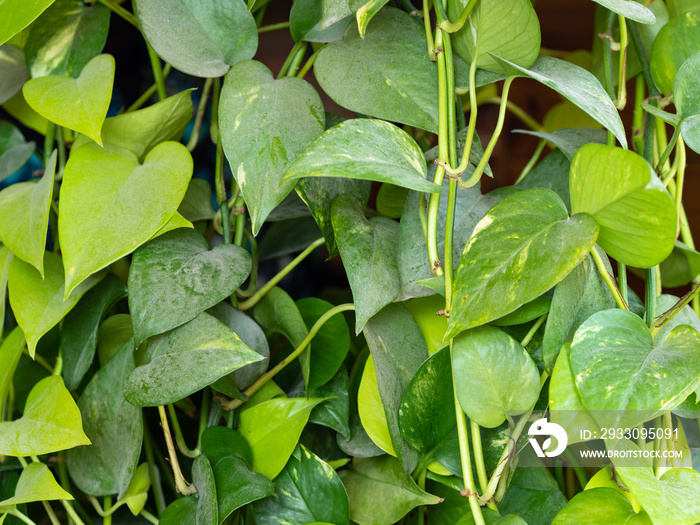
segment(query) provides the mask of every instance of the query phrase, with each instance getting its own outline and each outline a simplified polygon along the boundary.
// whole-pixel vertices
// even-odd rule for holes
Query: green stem
[[[59,520],[53,509],[48,501],[42,501],[42,505],[44,508],[52,524],[53,525],[61,525]]]
[[[651,326],[654,322],[656,315],[656,274],[655,267],[646,269],[645,296],[646,320],[648,326]]]
[[[462,158],[459,165],[453,171],[459,174],[465,171],[469,163],[471,148],[472,146],[476,123],[478,107],[476,99],[476,82],[475,78],[476,72],[476,61],[473,61],[470,66],[469,75],[469,92],[470,102],[469,106],[470,114],[468,129],[463,152]]]
[[[56,177],[58,180],[62,179],[62,175],[65,167],[66,159],[66,150],[64,141],[63,128],[60,126],[56,126],[56,138],[58,153],[58,164],[57,168]]]
[[[564,455],[567,460],[571,463],[580,485],[583,490],[588,483],[588,479],[584,469],[576,456],[569,450],[565,448]]]
[[[64,507],[67,513],[74,522],[78,525],[86,525],[76,512],[72,506],[69,501],[63,500],[59,500]]]
[[[650,330],[653,337],[662,326],[675,316],[681,309],[687,305],[698,296],[698,292],[700,292],[700,283],[695,281],[693,288],[681,298],[668,310],[662,314],[650,325]]]
[[[103,519],[103,525],[112,525],[112,519],[110,511],[112,507],[112,501],[111,496],[105,496],[103,502],[103,510],[107,515]]]
[[[613,73],[612,54],[612,46],[613,32],[615,13],[611,11],[608,14],[606,25],[606,33],[602,39],[603,51],[604,86],[611,100],[615,101]]]
[[[214,81],[212,95],[212,101],[210,125],[210,139],[216,144],[218,144],[220,135],[218,121],[218,111],[221,87],[221,78],[215,78]]]
[[[306,62],[297,75],[298,78],[304,78],[315,62],[318,55],[323,48],[321,45],[311,56]]]
[[[625,17],[621,15],[618,15],[619,26],[620,30],[620,46],[619,65],[618,88],[618,94],[616,104],[617,110],[622,110],[626,105],[627,98],[626,87],[626,66],[627,58],[628,36],[626,21]]]
[[[45,134],[44,145],[44,165],[46,166],[53,151],[53,146],[56,129],[56,125],[51,121],[47,121],[47,125]]]
[[[141,516],[148,521],[154,525],[158,525],[159,523],[159,519],[144,509],[142,509],[140,513]]]
[[[322,315],[315,323],[310,330],[308,334],[298,347],[272,369],[265,373],[248,388],[244,393],[247,397],[251,396],[296,358],[306,349],[323,325],[336,314],[356,309],[353,303],[347,303],[333,307]],[[239,399],[235,399],[228,402],[221,403],[225,410],[232,410],[242,405],[243,401]]]
[[[160,473],[156,464],[155,463],[150,433],[148,430],[146,418],[144,414],[143,421],[143,425],[144,433],[143,440],[147,461],[150,480],[153,491],[157,514],[161,516],[166,507],[165,497],[163,491],[160,477]]]
[[[541,139],[538,144],[537,148],[528,162],[521,172],[516,181],[513,185],[516,185],[524,179],[531,171],[537,162],[539,158],[547,143],[547,140]]]
[[[614,297],[619,308],[626,310],[630,310],[622,295],[612,275],[607,270],[602,259],[595,246],[594,246],[590,253],[600,273]]]
[[[244,289],[239,289],[236,293],[239,298],[245,298],[249,297],[255,293],[257,286],[257,275],[259,262],[258,253],[258,244],[249,229],[246,229],[245,233],[251,246],[252,269],[251,270],[249,285]]]
[[[27,516],[15,508],[7,513],[11,515],[28,525],[38,525]],[[60,521],[59,523],[56,517],[56,521],[53,521],[54,513],[53,517],[49,516],[52,524],[56,525],[60,525]]]
[[[130,106],[124,111],[127,113],[137,110],[145,104],[157,90],[158,84],[154,83]],[[167,78],[171,70],[170,64],[166,64],[162,71],[163,79]]]
[[[304,41],[304,45],[299,48],[290,63],[287,71],[285,76],[291,77],[296,76],[300,65],[303,59],[307,49],[308,43]]]
[[[641,105],[645,96],[645,86],[643,78],[641,75],[637,75],[635,82],[635,100],[633,116],[632,137],[635,150],[638,154],[642,155],[644,142],[643,135],[643,131],[644,111]]]
[[[187,457],[192,458],[196,458],[200,454],[200,450],[196,447],[193,449],[189,449],[186,445],[184,437],[182,433],[174,406],[168,403],[167,407],[175,434],[176,443],[181,453]]]
[[[257,31],[259,35],[260,34],[277,30],[281,29],[285,29],[290,27],[290,22],[286,22],[282,22],[265,26],[258,27]]]
[[[656,171],[660,173],[665,164],[669,158],[671,151],[675,148],[676,144],[680,137],[680,125],[675,128],[675,129],[670,141],[668,143],[662,153],[656,166]],[[665,124],[663,121],[659,121],[660,123],[659,128],[663,127],[665,133]]]
[[[435,50],[435,46],[432,29],[430,13],[431,0],[423,0],[423,15],[425,36],[427,42],[428,54],[431,61],[435,61],[436,57]]]
[[[298,53],[303,47],[304,51],[306,48],[306,42],[299,42],[295,44],[285,60],[276,78],[281,78],[286,76],[292,62],[295,58]]]
[[[526,347],[532,339],[536,333],[545,321],[549,313],[545,313],[544,315],[540,316],[530,329],[523,339],[520,343],[522,347]]]
[[[200,131],[204,116],[206,111],[208,96],[213,84],[213,78],[207,78],[204,84],[203,91],[198,106],[193,129],[191,136],[187,144],[188,151],[192,152],[196,147],[199,139]]]
[[[52,374],[54,376],[60,376],[62,372],[63,365],[63,361],[60,349],[56,359],[56,363],[53,369]]]
[[[292,270],[319,246],[325,242],[323,236],[315,241],[276,275],[258,290],[247,300],[239,304],[239,309],[242,311],[248,310],[256,304]]]
[[[165,439],[176,488],[179,493],[186,496],[191,495],[196,493],[196,489],[192,486],[188,484],[184,477],[180,468],[170,430],[165,410],[163,406],[158,406],[158,410]]]
[[[481,492],[485,494],[488,484],[488,477],[486,473],[485,463],[484,459],[480,433],[480,428],[478,424],[472,420],[470,420],[470,426],[472,438],[472,444],[474,452],[477,475]]]
[[[167,98],[167,94],[164,80],[163,71],[161,64],[160,59],[147,41],[146,44],[151,64],[158,95],[160,100]]]
[[[460,30],[463,26],[475,5],[477,0],[469,0],[458,18],[455,22],[450,22],[445,13],[443,15],[445,19],[439,24],[439,28],[444,31],[448,33],[453,33]],[[436,6],[440,5],[439,0]]]
[[[618,287],[621,292],[623,300],[625,304],[629,304],[628,295],[627,274],[626,265],[618,261]]]
[[[447,134],[445,146],[441,152],[441,161],[448,162],[451,167],[457,162],[455,98],[454,87],[454,67],[450,34],[443,34],[443,40],[447,93],[444,101],[446,113]],[[452,301],[453,275],[454,271],[453,252],[453,240],[456,210],[457,190],[457,181],[450,178],[448,186],[448,197],[446,218],[444,252],[444,264],[446,308],[449,309]]]
[[[220,139],[220,134],[217,134],[217,141],[215,173],[216,196],[220,207],[223,232],[223,240],[224,244],[231,244],[231,231],[230,212],[228,208],[228,203],[224,178],[224,155],[222,142]]]
[[[133,26],[138,29],[139,27],[138,22],[135,16],[130,12],[125,9],[120,5],[112,2],[109,0],[97,0]]]

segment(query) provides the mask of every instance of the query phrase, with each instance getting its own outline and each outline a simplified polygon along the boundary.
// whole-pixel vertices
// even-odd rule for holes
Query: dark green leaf
[[[322,13],[321,22],[319,28],[322,30],[329,27],[339,21],[352,15],[352,12],[348,4],[348,0],[322,0]]]
[[[268,214],[285,198],[294,187],[294,182],[282,182],[282,176],[295,158],[323,131],[325,115],[320,97],[312,86],[301,79],[289,77],[275,80],[270,72],[263,64],[253,61],[245,61],[235,66],[225,79],[221,94],[219,116],[223,145],[233,175],[240,188],[251,216],[254,235],[258,232]]]
[[[0,120],[0,182],[23,167],[34,153],[36,143],[32,142],[27,143],[21,132],[13,125],[9,121]]]
[[[135,0],[135,13],[141,30],[151,46],[164,60],[185,73],[200,77],[221,77],[235,64],[253,57],[257,49],[258,41],[255,21],[242,0],[228,0],[201,3],[196,0]]]
[[[537,164],[529,174],[515,186],[521,189],[544,188],[549,189],[557,193],[564,202],[570,211],[571,206],[570,201],[569,178],[570,162],[562,152],[557,149],[553,151]]]
[[[84,391],[78,403],[82,416],[84,431],[93,443],[89,446],[75,448],[68,451],[66,457],[68,469],[72,479],[84,493],[94,496],[103,496],[118,494],[118,500],[125,493],[136,470],[143,437],[143,426],[141,410],[127,402],[122,391],[123,384],[130,372],[134,371],[133,342],[129,340],[108,364],[97,372]]]
[[[566,499],[560,491],[556,482],[546,468],[520,468],[516,469],[503,500],[499,506],[499,510],[502,515],[516,514],[523,518],[528,525],[550,525],[557,512],[566,505]]]
[[[312,242],[316,241],[321,234],[313,218],[308,216],[304,216],[282,221],[272,223],[266,231],[264,236],[258,246],[258,256],[260,261],[272,259],[298,253],[310,246]]]
[[[23,351],[26,345],[24,335],[20,327],[17,326],[7,335],[0,346],[0,406],[5,406],[6,399],[13,381],[13,377]]]
[[[534,136],[547,140],[553,144],[571,161],[578,150],[584,145],[593,143],[602,144],[606,144],[607,138],[607,134],[605,130],[590,128],[575,128],[571,129],[560,129],[550,133],[537,131],[523,130],[514,130],[516,132]]]
[[[196,514],[196,525],[219,525],[219,521],[217,501],[217,490],[215,482],[213,469],[209,461],[205,455],[199,455],[194,461],[192,469],[193,479],[194,484],[197,490],[198,500]]]
[[[179,206],[178,212],[191,222],[202,220],[211,220],[215,215],[212,205],[212,188],[207,180],[196,178],[192,178],[189,183],[188,187],[183,200]]]
[[[691,248],[676,239],[672,253],[665,260],[660,263],[660,267],[662,282],[665,287],[673,288],[683,286],[690,283],[700,272],[700,253]]]
[[[308,329],[296,304],[286,292],[280,288],[276,287],[267,293],[263,299],[257,304],[253,311],[254,318],[263,328],[268,333],[279,333],[285,336],[294,347],[298,347],[308,334]]]
[[[309,419],[309,422],[325,426],[334,430],[346,438],[350,438],[349,417],[349,383],[347,370],[342,366],[332,379],[321,387],[317,388],[314,392],[316,396],[327,398],[325,402],[313,409]]]
[[[594,244],[598,229],[594,220],[588,214],[577,214],[570,218],[564,204],[556,194],[548,190],[535,188],[513,194],[494,206],[478,224],[460,259],[455,279],[455,288],[447,338],[467,329],[503,316],[541,295],[567,275],[585,256]]]
[[[551,300],[547,295],[543,295],[523,305],[513,312],[505,316],[491,322],[492,325],[499,326],[511,326],[524,324],[534,320],[549,312],[550,308]]]
[[[20,91],[23,85],[29,77],[29,73],[23,51],[17,47],[9,45],[2,45],[0,48],[0,104],[4,103]]]
[[[293,3],[289,16],[290,26],[290,32],[292,39],[296,42],[306,41],[311,42],[330,42],[338,40],[342,37],[346,27],[351,22],[350,13],[327,26],[321,28],[323,21],[323,6],[326,2],[323,0],[300,0]]]
[[[126,342],[133,339],[133,326],[131,320],[131,316],[127,314],[117,314],[106,319],[98,328],[97,345],[98,356],[100,367],[104,367]],[[144,343],[141,347],[146,347]]]
[[[700,319],[690,305],[686,305],[679,311],[668,321],[662,326],[654,336],[655,344],[657,345],[664,341],[675,328],[680,325],[688,325],[700,333]],[[660,314],[670,310],[677,302],[679,298],[672,295],[665,294],[656,297],[656,311]]]
[[[667,95],[672,92],[677,74],[685,61],[700,50],[700,37],[697,28],[700,23],[700,19],[694,12],[686,12],[669,21],[659,32],[654,41],[651,51],[650,60],[651,72],[654,82],[663,95]]]
[[[181,525],[185,523],[192,524],[196,524],[196,514],[198,501],[195,496],[190,496],[178,499],[177,499],[170,504],[159,518],[159,525]]]

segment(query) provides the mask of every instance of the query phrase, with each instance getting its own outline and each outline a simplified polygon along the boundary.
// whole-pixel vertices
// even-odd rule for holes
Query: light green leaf
[[[172,218],[183,198],[193,169],[192,158],[184,146],[173,142],[158,144],[146,157],[143,164],[139,164],[135,155],[128,153],[121,155],[106,151],[93,144],[86,145],[73,152],[66,166],[60,195],[59,234],[67,276],[66,287],[68,293],[89,275],[128,254],[147,241]],[[149,198],[158,194],[158,199]]]
[[[40,15],[44,10],[52,4],[54,0],[35,0],[29,4],[22,0],[5,0],[0,6],[0,44],[3,44],[13,36],[21,31]]]
[[[529,0],[479,0],[463,27],[453,37],[453,46],[458,55],[470,64],[475,59],[478,67],[497,72],[508,72],[504,66],[489,55],[493,54],[526,68],[530,67],[538,57],[541,39],[539,21],[533,6]],[[467,0],[448,1],[448,16],[453,20],[457,19],[467,4]]]
[[[504,316],[544,293],[561,280],[584,258],[595,242],[598,228],[593,218],[586,214],[577,214],[570,218],[564,204],[556,194],[548,190],[536,188],[515,193],[495,205],[478,224],[460,259],[455,278],[455,287],[446,340],[462,331]]]
[[[137,345],[149,337],[177,327],[189,321],[205,310],[212,307],[233,294],[249,275],[251,267],[250,255],[241,247],[230,244],[221,244],[209,250],[206,240],[197,231],[181,228],[162,235],[138,249],[134,253],[129,272],[129,306],[134,326],[135,341]]]
[[[570,361],[573,374],[584,405],[588,410],[611,411],[607,423],[636,426],[664,411],[669,410],[680,404],[700,383],[700,355],[697,351],[700,341],[700,334],[688,325],[677,326],[661,344],[655,345],[648,327],[637,315],[625,310],[613,309],[599,312],[591,316],[576,332],[571,347]]]
[[[120,499],[125,502],[134,516],[138,515],[143,509],[147,500],[151,482],[149,475],[149,465],[143,462],[136,470],[126,490]]]
[[[656,22],[656,18],[653,12],[647,7],[635,1],[623,0],[592,0],[600,5],[615,13],[620,15],[632,21],[638,22],[642,24],[653,24]]]
[[[623,148],[627,148],[626,133],[618,112],[610,98],[600,83],[591,73],[580,67],[567,61],[547,56],[542,56],[528,69],[522,67],[499,57],[493,56],[495,60],[501,63],[512,72],[538,81],[556,91],[579,107],[613,133]]]
[[[0,406],[4,406],[13,380],[13,376],[16,369],[25,346],[25,338],[21,329],[18,325],[7,335],[0,346]]]
[[[660,263],[660,267],[662,282],[665,287],[673,288],[688,285],[700,272],[700,253],[681,242],[676,239],[672,253],[665,260]]]
[[[40,338],[58,323],[76,304],[80,298],[103,277],[99,274],[93,275],[86,279],[78,286],[74,288],[73,292],[64,299],[64,274],[60,257],[50,252],[46,252],[44,256],[44,279],[34,267],[16,258],[11,261],[8,278],[9,301],[13,312],[26,337],[30,356],[34,356],[36,345]]]
[[[698,124],[700,121],[700,97],[696,89],[698,76],[700,73],[700,41],[697,52],[685,61],[678,71],[673,86],[674,103],[679,116],[682,120],[680,124],[683,139],[690,148],[697,152],[700,148],[700,127]]]
[[[389,0],[349,0],[348,4],[350,8],[355,14],[359,34],[363,39],[365,36],[367,27],[370,21]]]
[[[60,486],[56,481],[48,466],[39,462],[33,462],[23,469],[16,487],[14,497],[0,502],[0,506],[13,505],[17,505],[25,503],[56,500],[73,500],[73,497]]]
[[[282,176],[295,158],[323,131],[325,115],[320,97],[313,87],[301,79],[289,77],[275,80],[267,67],[257,61],[245,61],[235,66],[225,79],[221,94],[219,114],[223,145],[233,175],[240,188],[251,216],[254,234],[258,233],[266,217],[289,193],[294,187],[294,182],[282,182]]]
[[[598,243],[608,254],[619,261],[632,266],[647,268],[660,263],[671,253],[676,236],[677,214],[674,202],[647,162],[636,153],[609,146],[590,144],[581,148],[574,158],[570,173],[570,184],[572,213],[588,213],[594,217],[600,228]]]
[[[5,309],[7,293],[8,276],[11,262],[14,256],[12,252],[4,245],[0,245],[0,333],[4,333]]]
[[[454,339],[452,354],[452,361],[456,394],[462,408],[470,419],[482,426],[489,428],[497,427],[513,414],[526,411],[534,407],[540,393],[540,377],[536,365],[525,349],[516,341],[500,329],[490,326],[482,326],[463,333]]]
[[[373,444],[383,451],[395,457],[397,456],[392,443],[391,436],[379,391],[377,380],[376,369],[372,355],[369,355],[363,370],[357,394],[357,409],[362,428]],[[361,456],[363,455],[351,454]]]
[[[652,77],[656,85],[663,95],[667,95],[672,92],[677,74],[685,61],[700,50],[700,35],[698,31],[700,24],[700,18],[694,12],[686,12],[672,19],[661,29],[655,39],[651,50],[650,63]]]
[[[149,43],[160,57],[184,73],[199,77],[220,77],[227,73],[231,66],[243,60],[251,59],[256,53],[258,41],[256,24],[252,14],[248,12],[242,0],[222,0],[215,2],[200,2],[196,0],[136,0],[134,10],[141,30]]]
[[[653,525],[645,511],[637,514],[625,496],[615,489],[602,487],[586,490],[576,495],[557,515],[551,525],[596,525],[603,523],[610,525]]]
[[[127,400],[137,406],[157,406],[175,402],[207,386],[227,374],[247,364],[261,360],[262,356],[248,348],[233,331],[215,318],[204,312],[179,328],[153,338],[149,343],[148,351],[150,362],[137,368],[129,376],[124,385],[124,393]]]
[[[273,480],[283,469],[296,446],[297,442],[313,408],[324,400],[314,399],[292,398],[294,399],[271,399],[246,410],[241,413],[239,431],[249,443],[253,456],[252,470]]]
[[[0,182],[23,167],[34,153],[35,147],[35,142],[29,142],[28,144],[19,129],[18,129],[8,121],[0,120]]]
[[[106,42],[110,18],[110,12],[108,8],[98,3],[87,6],[82,0],[57,0],[30,26],[25,37],[26,41],[24,49],[32,78],[54,75],[77,77],[89,61],[101,52]]]
[[[114,58],[106,53],[97,56],[89,61],[76,79],[59,76],[49,76],[31,79],[23,87],[24,96],[29,106],[42,116],[59,125],[84,134],[102,146],[101,129],[106,116],[111,98],[115,66]]]
[[[24,182],[11,185],[0,192],[0,237],[5,245],[19,258],[29,263],[39,270],[40,274],[44,276],[43,262],[48,226],[49,213],[53,197],[53,185],[58,152],[54,151],[49,160],[43,175],[39,182]]]
[[[304,177],[336,177],[386,182],[399,186],[425,192],[436,193],[440,192],[440,187],[426,179],[427,170],[422,152],[413,139],[402,130],[385,121],[370,119],[351,119],[343,122],[326,131],[307,147],[290,166],[282,179],[282,183]]]
[[[440,502],[440,498],[427,493],[419,488],[410,476],[406,475],[399,461],[389,455],[368,459],[356,458],[349,469],[341,471],[340,476],[347,490],[349,498],[350,519],[360,525],[389,525],[395,523],[403,517],[412,509],[421,505],[434,505]]]
[[[63,381],[59,376],[49,376],[35,384],[28,396],[22,417],[13,421],[0,423],[0,454],[18,456],[42,455],[82,445],[89,445],[90,441],[83,431],[80,412],[71,395],[64,386]]]
[[[341,195],[334,200],[332,208],[332,221],[338,246],[348,277],[353,294],[356,311],[356,333],[360,332],[368,320],[397,297],[399,290],[399,277],[397,257],[398,247],[398,223],[389,219],[378,217],[369,220],[365,218],[361,203],[349,195]]]
[[[92,442],[91,446],[71,449],[66,454],[67,465],[71,478],[84,493],[94,496],[103,496],[118,494],[118,500],[125,493],[136,470],[143,437],[143,426],[141,410],[126,401],[122,389],[127,376],[134,370],[133,341],[129,340],[108,363],[95,374],[79,399],[78,406],[81,410],[84,430]]]
[[[29,73],[23,51],[17,47],[9,45],[2,45],[0,48],[0,105],[8,100],[20,90],[29,77]]]

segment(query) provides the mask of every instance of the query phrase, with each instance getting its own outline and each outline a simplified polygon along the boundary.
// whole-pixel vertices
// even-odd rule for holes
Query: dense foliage
[[[577,524],[692,525],[700,521],[700,463],[697,453],[700,383],[700,261],[682,202],[687,156],[700,151],[700,1],[597,0],[596,43],[588,53],[541,49],[539,20],[531,0],[401,0],[294,0],[288,22],[265,23],[288,5],[268,0],[98,0],[0,0],[0,294],[0,525],[118,522],[204,525]],[[489,164],[509,111],[513,111],[540,143],[515,184],[482,194],[480,179],[500,176]],[[155,81],[136,101],[125,101],[114,87],[122,74],[134,86],[145,73],[103,52],[116,19],[135,27]],[[540,124],[508,99],[524,77],[562,99]],[[295,43],[279,72],[255,59],[260,40],[272,37],[288,30]],[[333,262],[341,261],[350,288],[329,290],[316,285]],[[500,105],[488,143],[475,132],[484,104]],[[582,464],[580,450],[617,452],[611,463]],[[311,75],[325,94],[355,119],[326,112]],[[645,278],[642,299],[627,286],[628,272]],[[180,82],[198,89],[165,90],[170,69]],[[324,249],[329,261],[301,272]],[[691,290],[682,298],[663,293],[664,286]],[[632,106],[632,124],[626,128],[619,112]]]

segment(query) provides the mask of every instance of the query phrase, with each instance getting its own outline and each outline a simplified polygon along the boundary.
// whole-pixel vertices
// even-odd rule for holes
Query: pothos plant
[[[288,22],[264,25],[269,14],[283,8],[267,0],[152,0],[83,2],[79,0],[4,0],[0,5],[0,99],[6,114],[0,124],[0,282],[3,329],[0,354],[0,524],[146,522],[168,524],[578,524],[693,524],[700,521],[700,474],[689,456],[585,469],[570,453],[570,465],[518,467],[533,409],[616,414],[615,428],[640,430],[634,441],[615,435],[604,444],[611,450],[661,452],[680,449],[697,430],[700,360],[699,260],[682,202],[687,148],[700,152],[700,44],[697,1],[598,0],[594,49],[570,55],[540,48],[539,21],[530,0],[404,0],[294,0]],[[124,18],[144,39],[155,83],[129,106],[113,98],[115,59],[102,53],[114,16]],[[480,178],[498,176],[488,165],[511,109],[540,141],[515,185],[482,194]],[[352,293],[294,298],[277,284],[323,244],[329,259],[339,255]],[[542,125],[508,100],[510,89],[527,77],[562,96]],[[255,60],[259,39],[288,29],[295,43],[278,72]],[[483,104],[499,103],[498,119],[485,146],[474,131]],[[299,253],[276,274],[259,280],[259,261]],[[167,92],[165,79],[173,67],[198,91]],[[327,113],[310,77],[354,119]],[[643,301],[626,286],[629,271],[645,277]],[[194,152],[214,159],[212,174],[193,163]],[[633,105],[632,128],[626,131],[618,110]],[[661,291],[690,284],[691,292],[679,299]],[[43,147],[25,140],[22,130],[43,138]],[[658,431],[648,440],[640,432],[651,427]]]

